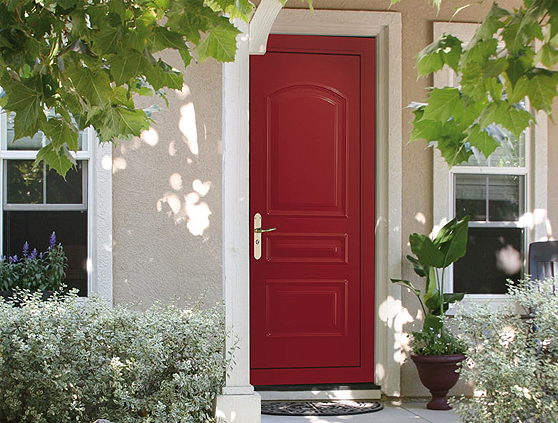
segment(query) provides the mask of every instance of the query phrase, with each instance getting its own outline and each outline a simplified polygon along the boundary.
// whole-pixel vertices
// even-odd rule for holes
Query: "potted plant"
[[[414,233],[409,236],[411,250],[415,256],[408,255],[407,259],[412,263],[415,273],[426,279],[424,293],[408,281],[400,279],[390,279],[394,283],[402,284],[417,296],[425,316],[422,331],[412,333],[411,345],[412,353],[411,358],[417,367],[421,381],[431,392],[433,398],[427,405],[428,409],[446,410],[451,408],[447,402],[447,393],[455,384],[459,377],[457,370],[459,365],[465,358],[466,345],[453,335],[444,325],[444,315],[450,305],[463,299],[465,293],[444,293],[444,281],[447,267],[466,254],[469,216],[461,220],[453,219],[442,227],[434,239],[422,234]]]
[[[61,290],[66,287],[63,283],[67,266],[67,259],[61,244],[57,244],[55,232],[50,235],[49,246],[45,252],[38,252],[36,248],[30,251],[28,241],[23,246],[21,258],[16,255],[0,258],[0,295],[6,298],[14,297],[14,292],[20,290],[26,290],[34,292],[38,291],[43,293],[45,299],[55,291]]]

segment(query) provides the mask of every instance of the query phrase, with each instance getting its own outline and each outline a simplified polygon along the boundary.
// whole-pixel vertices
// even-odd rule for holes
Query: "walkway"
[[[435,411],[426,409],[425,402],[402,402],[404,403],[384,401],[384,409],[380,411],[371,413],[350,416],[328,417],[311,416],[303,417],[286,417],[262,415],[262,423],[377,423],[459,423],[457,415],[452,411]]]

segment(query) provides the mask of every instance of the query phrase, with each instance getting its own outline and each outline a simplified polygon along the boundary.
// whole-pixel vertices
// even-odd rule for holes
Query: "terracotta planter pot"
[[[427,409],[438,410],[449,410],[451,408],[447,402],[447,396],[448,392],[457,382],[459,378],[459,373],[457,373],[460,364],[465,358],[464,354],[435,356],[413,355],[410,356],[417,368],[421,382],[432,393],[432,398],[427,405]]]

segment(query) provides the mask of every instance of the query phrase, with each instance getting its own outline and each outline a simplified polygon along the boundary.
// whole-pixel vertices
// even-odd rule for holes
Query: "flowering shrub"
[[[7,423],[32,423],[91,422],[101,418],[120,423],[197,423],[213,421],[213,400],[223,385],[232,350],[226,356],[223,349],[226,334],[222,308],[183,310],[173,305],[155,305],[140,314],[120,305],[112,307],[103,299],[95,298],[78,301],[74,292],[66,296],[56,296],[41,302],[39,294],[20,294],[21,307],[15,307],[9,302],[0,301],[0,421]]]
[[[467,312],[458,316],[459,326],[469,343],[468,364],[463,366],[462,374],[465,379],[474,384],[477,394],[472,398],[459,400],[458,411],[462,421],[470,423],[501,422],[526,423],[558,423],[558,291],[558,281],[550,279],[536,284],[529,281],[522,282],[516,286],[510,285],[508,295],[511,305],[495,312],[486,307],[478,307],[472,312]],[[516,304],[523,309],[524,316],[517,315]]]
[[[50,237],[48,249],[43,253],[39,253],[35,247],[29,254],[29,244],[25,241],[21,259],[16,255],[8,257],[2,257],[0,260],[0,291],[8,291],[16,289],[28,289],[33,291],[56,290],[60,289],[65,276],[65,270],[67,266],[67,259],[61,244],[56,244],[56,236],[54,231]]]

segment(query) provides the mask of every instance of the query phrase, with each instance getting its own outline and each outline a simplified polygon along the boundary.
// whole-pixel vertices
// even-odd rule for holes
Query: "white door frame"
[[[223,65],[223,282],[226,307],[226,324],[233,329],[227,345],[236,342],[235,365],[228,375],[225,389],[218,401],[218,416],[226,422],[259,422],[259,397],[250,385],[249,254],[249,54],[264,54],[268,33],[376,37],[376,203],[375,360],[375,381],[387,396],[400,396],[400,338],[402,334],[402,325],[399,320],[401,309],[401,288],[389,282],[389,277],[401,277],[402,138],[402,57],[401,14],[396,12],[345,11],[290,9],[277,8],[277,0],[262,0],[251,24],[239,23],[238,49],[235,62]]]

